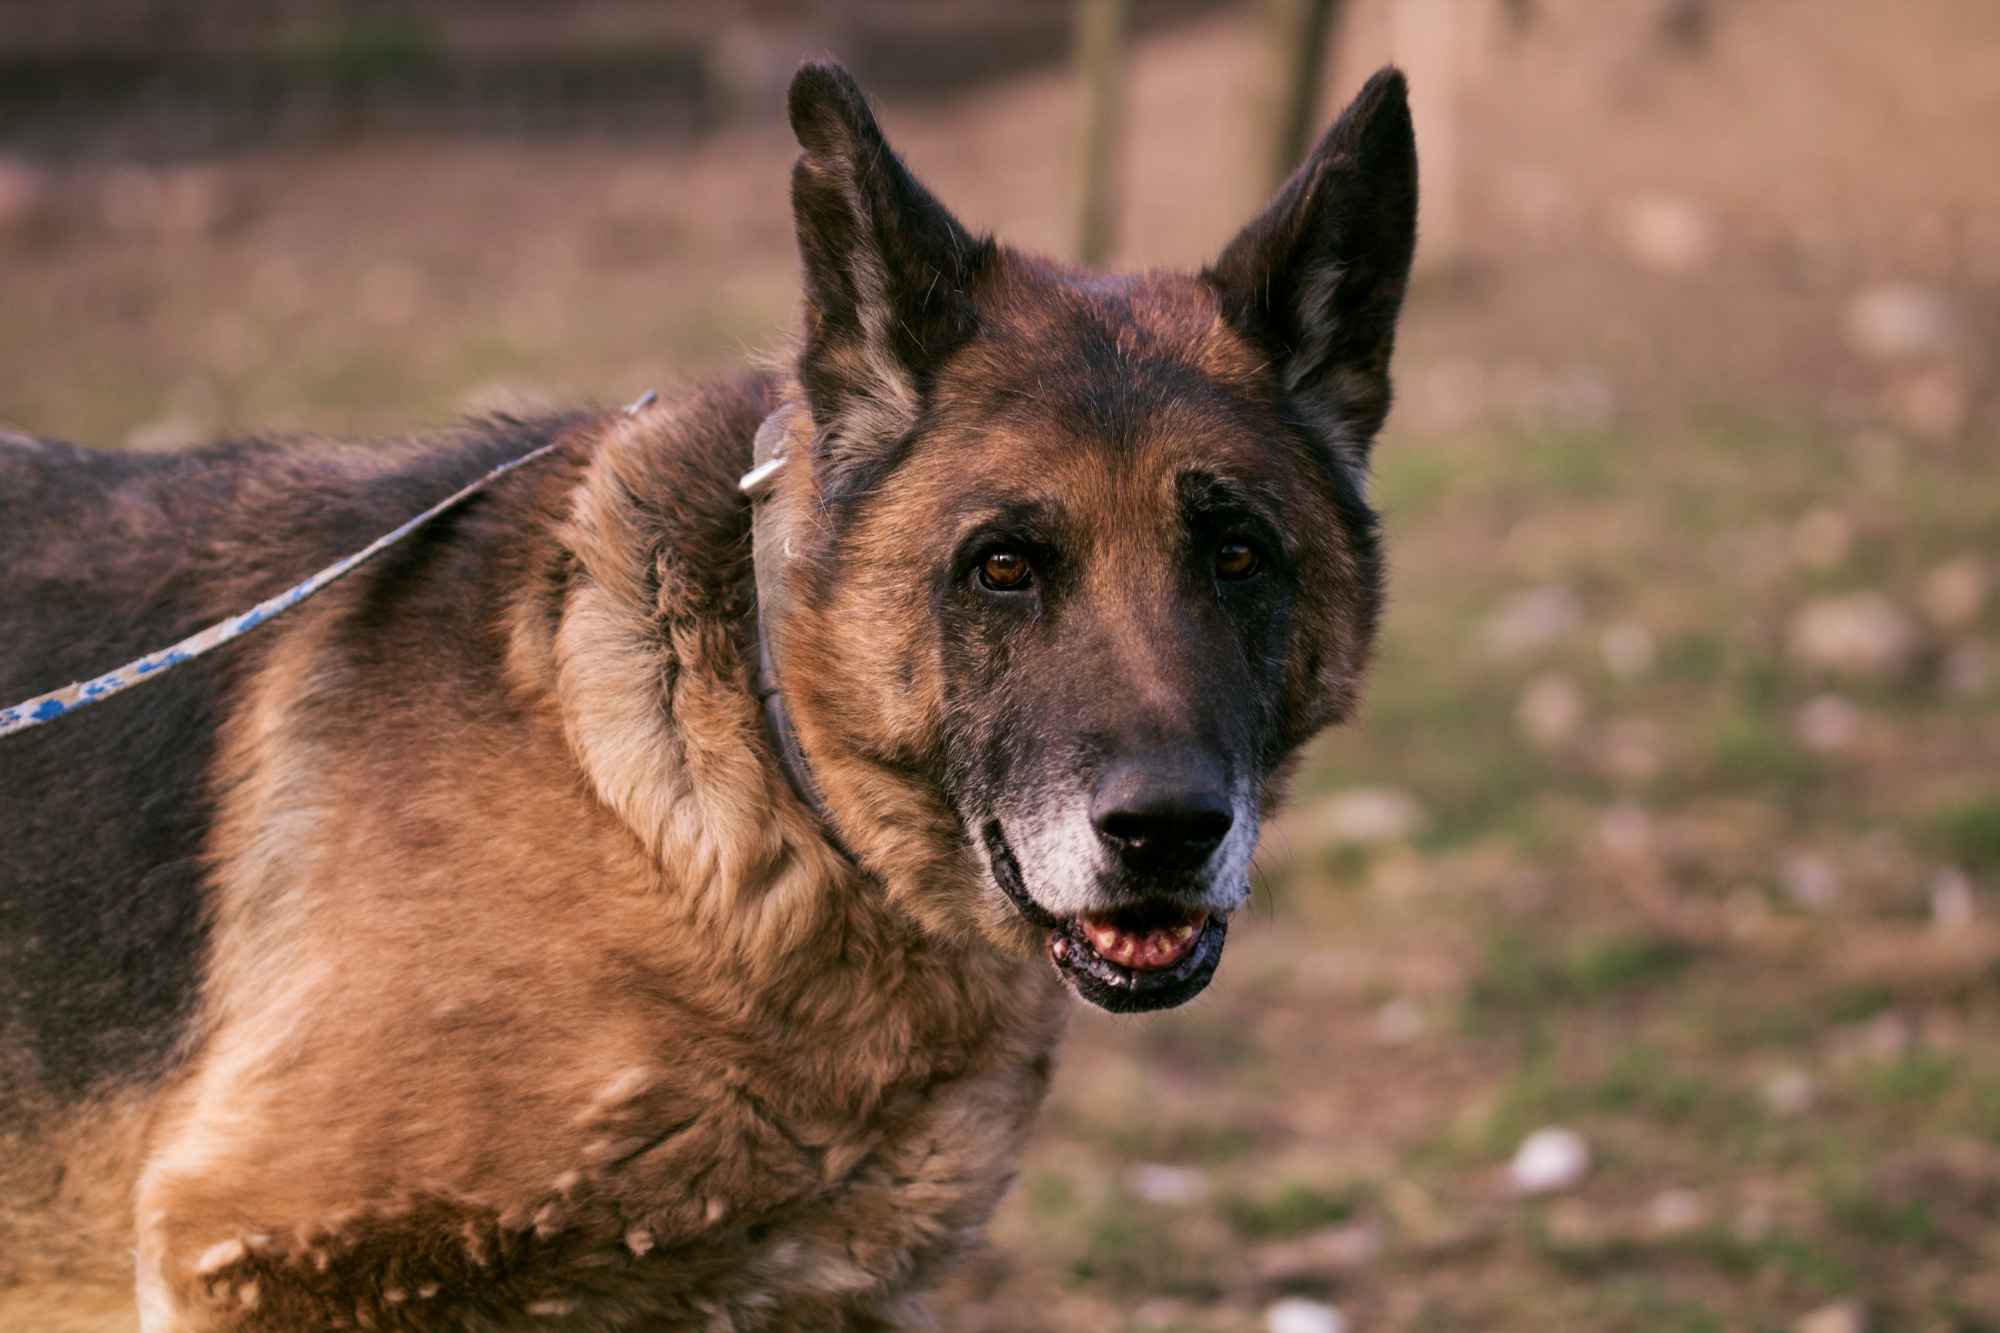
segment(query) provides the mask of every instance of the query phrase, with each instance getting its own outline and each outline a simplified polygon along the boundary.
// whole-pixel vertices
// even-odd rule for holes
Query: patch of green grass
[[[1222,1212],[1232,1229],[1245,1239],[1258,1240],[1288,1237],[1350,1221],[1358,1210],[1358,1190],[1351,1188],[1329,1191],[1295,1181],[1284,1186],[1277,1194],[1262,1198],[1231,1195],[1221,1201]]]
[[[1446,499],[1459,479],[1459,465],[1445,450],[1404,449],[1385,452],[1374,473],[1374,504],[1390,523],[1396,523],[1421,517],[1433,511]]]
[[[1870,1190],[1839,1191],[1829,1201],[1829,1214],[1835,1225],[1872,1246],[1897,1245],[1928,1248],[1940,1240],[1940,1231],[1929,1204],[1921,1199],[1895,1201],[1881,1198]]]
[[[1563,970],[1569,987],[1579,998],[1590,999],[1678,977],[1694,962],[1695,952],[1685,940],[1657,935],[1629,934],[1611,936],[1581,944],[1569,957]]]
[[[1931,819],[1930,840],[1943,855],[1975,872],[2000,869],[2000,798],[1982,797],[1962,802],[1938,812]]]
[[[1503,1157],[1512,1152],[1527,1134],[1561,1115],[1568,1092],[1551,1060],[1544,1057],[1527,1061],[1506,1087],[1474,1137],[1479,1157],[1490,1160]]]
[[[1136,1030],[1138,1049],[1149,1062],[1184,1070],[1243,1078],[1250,1076],[1263,1058],[1263,1047],[1237,1019],[1221,1009],[1205,1007],[1186,1013],[1173,1023],[1144,1025]]]
[[[1475,1022],[1488,1015],[1531,1015],[1550,1006],[1597,1001],[1631,990],[1668,981],[1682,974],[1695,961],[1695,951],[1683,940],[1647,934],[1616,934],[1580,941],[1558,954],[1520,930],[1501,931],[1490,941],[1483,964],[1467,990],[1467,1015]]]
[[[1556,971],[1544,949],[1519,930],[1501,930],[1488,941],[1481,967],[1466,990],[1467,1016],[1476,1021],[1488,1015],[1531,1012],[1547,1005],[1556,998]]]
[[[1478,781],[1467,790],[1432,804],[1438,813],[1413,842],[1420,851],[1435,853],[1466,847],[1492,836],[1505,836],[1521,847],[1543,842],[1532,799],[1547,781],[1539,764],[1521,766],[1506,760],[1478,771]]]
[[[1642,1112],[1658,1119],[1676,1123],[1686,1121],[1696,1110],[1715,1100],[1715,1089],[1705,1081],[1676,1072],[1656,1048],[1635,1043],[1620,1052],[1602,1078],[1588,1090],[1588,1098],[1593,1105],[1609,1111]]]
[[[1050,1220],[1067,1216],[1075,1210],[1077,1202],[1074,1186],[1067,1176],[1056,1172],[1038,1171],[1029,1175],[1024,1192],[1028,1208],[1039,1219]]]
[[[2000,1076],[1982,1075],[1973,1079],[1968,1109],[1971,1131],[1994,1144],[2000,1144]]]
[[[1069,1263],[1072,1279],[1127,1296],[1180,1296],[1210,1300],[1220,1292],[1218,1283],[1201,1259],[1178,1244],[1172,1218],[1159,1210],[1125,1201],[1101,1209],[1092,1219],[1079,1254]]]
[[[1318,857],[1320,867],[1333,881],[1344,887],[1358,887],[1373,860],[1369,847],[1353,843],[1333,843],[1322,849]]]
[[[1239,1125],[1181,1121],[1148,1121],[1119,1124],[1107,1133],[1110,1148],[1125,1160],[1205,1164],[1217,1164],[1241,1158],[1259,1143],[1255,1131]]]
[[[1906,1106],[1932,1106],[1941,1101],[1959,1081],[1962,1068],[1957,1060],[1934,1052],[1915,1051],[1889,1063],[1867,1069],[1863,1074],[1861,1086],[1870,1097],[1882,1102]]]
[[[403,81],[437,74],[446,64],[446,48],[433,25],[410,18],[378,17],[353,19],[332,30],[321,42],[303,46],[294,54],[301,62],[322,64],[338,85],[355,88],[386,81]]]
[[[1746,711],[1731,716],[1718,730],[1710,745],[1704,785],[1713,788],[1769,790],[1786,793],[1808,784],[1820,775],[1819,765],[1776,721],[1764,713]]]
[[[1547,759],[1523,746],[1512,725],[1514,702],[1511,686],[1495,675],[1469,679],[1442,673],[1418,654],[1406,653],[1403,666],[1387,663],[1377,672],[1377,686],[1364,705],[1363,719],[1346,744],[1322,751],[1329,764],[1315,773],[1315,786],[1391,785],[1408,789],[1428,811],[1429,822],[1413,841],[1419,850],[1437,852],[1463,847],[1495,834],[1524,834],[1533,823],[1536,798],[1563,785]]]
[[[1642,1330],[1646,1333],[1721,1333],[1726,1326],[1719,1317],[1701,1303],[1680,1298],[1668,1293],[1655,1278],[1645,1275],[1623,1276],[1607,1285],[1603,1293],[1603,1321],[1598,1327],[1607,1330]]]
[[[1794,1048],[1811,1039],[1825,1022],[1823,1013],[1801,1000],[1773,998],[1769,1002],[1747,1006],[1732,992],[1707,1006],[1700,1027],[1711,1035],[1724,1051],[1741,1054],[1767,1047]]]
[[[1774,1270],[1817,1296],[1837,1296],[1852,1290],[1856,1280],[1854,1272],[1842,1259],[1787,1231],[1777,1230],[1755,1237],[1746,1237],[1719,1226],[1704,1229],[1677,1243],[1677,1249],[1735,1278],[1750,1278]]]
[[[1501,483],[1501,489],[1526,489],[1544,503],[1552,495],[1591,497],[1612,494],[1631,460],[1630,441],[1622,434],[1607,430],[1571,429],[1563,430],[1542,430],[1520,436],[1508,443],[1502,456],[1508,460],[1511,475]]]
[[[1828,1022],[1834,1025],[1853,1024],[1873,1018],[1895,1006],[1898,998],[1893,990],[1878,983],[1858,983],[1836,988],[1828,993],[1820,1006]]]
[[[1657,652],[1657,669],[1662,678],[1674,681],[1708,684],[1720,679],[1727,664],[1728,650],[1723,640],[1714,634],[1698,631],[1688,631],[1669,636]]]

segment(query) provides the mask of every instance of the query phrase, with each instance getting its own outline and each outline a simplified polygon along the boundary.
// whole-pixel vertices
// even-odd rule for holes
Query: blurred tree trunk
[[[1130,0],[1078,0],[1076,15],[1076,58],[1083,91],[1084,115],[1081,142],[1081,207],[1078,249],[1079,261],[1088,267],[1104,264],[1113,250],[1118,222],[1120,144],[1123,126],[1123,94],[1124,34]]]
[[[1282,81],[1278,99],[1274,107],[1273,182],[1280,185],[1300,163],[1319,128],[1320,90],[1324,81],[1329,39],[1347,0],[1269,0],[1272,24]]]

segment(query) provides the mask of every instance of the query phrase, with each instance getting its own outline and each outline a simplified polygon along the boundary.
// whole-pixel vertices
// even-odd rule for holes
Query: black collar
[[[760,622],[757,634],[757,692],[765,725],[766,735],[795,794],[819,820],[822,833],[829,845],[850,863],[858,865],[858,861],[839,836],[793,726],[780,689],[768,640]]]

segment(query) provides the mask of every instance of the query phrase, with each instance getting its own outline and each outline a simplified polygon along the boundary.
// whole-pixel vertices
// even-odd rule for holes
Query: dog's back
[[[242,680],[266,644],[254,634],[91,708],[0,742],[0,819],[9,845],[0,869],[0,1133],[27,1111],[64,1106],[111,1082],[125,1087],[157,1077],[169,1062],[190,1018],[202,950],[201,857],[211,810],[210,763],[231,684]],[[10,703],[109,670],[280,591],[410,516],[495,463],[533,447],[561,425],[555,420],[395,446],[289,445],[242,441],[178,455],[119,455],[0,434],[0,702]]]

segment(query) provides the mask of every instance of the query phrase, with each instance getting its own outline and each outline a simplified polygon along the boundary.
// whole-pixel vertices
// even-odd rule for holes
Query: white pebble
[[[1389,788],[1354,788],[1334,793],[1318,807],[1317,832],[1330,841],[1364,844],[1401,841],[1420,831],[1428,821],[1423,808],[1413,797],[1402,791]]]
[[[1521,657],[1550,645],[1567,633],[1581,619],[1581,610],[1575,596],[1564,586],[1551,584],[1526,589],[1510,597],[1486,622],[1484,636],[1487,648],[1495,656],[1505,658]]]
[[[1880,676],[1897,673],[1906,665],[1917,647],[1915,631],[1908,617],[1881,593],[1861,592],[1845,596],[1820,599],[1802,608],[1790,622],[1788,638],[1791,653],[1808,667],[1855,675]]]
[[[1826,693],[1814,697],[1800,709],[1795,722],[1794,731],[1801,743],[1815,752],[1832,753],[1848,750],[1859,734],[1861,715],[1857,707],[1841,695]]]
[[[1647,195],[1628,200],[1622,211],[1622,238],[1630,255],[1642,265],[1663,273],[1679,275],[1703,268],[1715,253],[1716,231],[1707,213],[1686,197],[1667,195]]]
[[[1570,739],[1581,725],[1585,710],[1584,698],[1574,683],[1565,676],[1550,674],[1537,677],[1524,691],[1517,709],[1517,722],[1530,742],[1545,748],[1553,748]]]
[[[1635,857],[1649,852],[1653,842],[1653,827],[1651,818],[1641,806],[1627,802],[1608,807],[1600,820],[1599,837],[1606,849],[1620,856]]]
[[[1788,1118],[1802,1114],[1811,1109],[1817,1097],[1817,1087],[1812,1075],[1802,1068],[1788,1067],[1775,1072],[1765,1080],[1760,1090],[1761,1100],[1773,1114]]]
[[[1847,1301],[1821,1307],[1801,1317],[1793,1326],[1794,1333],[1865,1333],[1867,1326],[1866,1312],[1858,1303]]]
[[[1656,656],[1654,636],[1645,625],[1630,621],[1614,624],[1606,628],[1600,639],[1600,653],[1608,670],[1620,679],[1634,679],[1651,669]]]
[[[1708,1221],[1708,1210],[1699,1195],[1691,1189],[1679,1188],[1665,1191],[1655,1197],[1648,1206],[1647,1215],[1649,1225],[1656,1234],[1663,1236],[1679,1236],[1695,1231]]]
[[[1813,911],[1822,911],[1832,906],[1840,896],[1840,880],[1837,870],[1826,858],[1810,853],[1797,853],[1787,858],[1781,870],[1780,878],[1787,895],[1802,908]]]
[[[1912,282],[1889,282],[1863,289],[1849,302],[1845,333],[1854,350],[1874,359],[1893,361],[1939,353],[1951,340],[1954,320],[1947,300],[1935,290]]]
[[[1426,1025],[1423,1009],[1408,998],[1394,998],[1385,1003],[1376,1015],[1375,1036],[1378,1042],[1388,1045],[1404,1045],[1421,1036]]]
[[[1941,628],[1948,630],[1963,629],[1978,619],[1988,594],[1990,581],[1986,567],[1974,557],[1965,556],[1935,567],[1924,579],[1919,599],[1927,616]]]
[[[1266,1311],[1265,1322],[1268,1333],[1345,1333],[1349,1326],[1345,1317],[1331,1304],[1300,1297],[1287,1297],[1272,1304]]]
[[[1172,1206],[1183,1205],[1202,1199],[1208,1193],[1208,1182],[1204,1172],[1194,1168],[1154,1163],[1140,1163],[1131,1168],[1126,1175],[1126,1185],[1134,1196],[1153,1204]]]
[[[1578,1132],[1562,1127],[1548,1127],[1535,1132],[1522,1141],[1510,1164],[1509,1175],[1514,1188],[1522,1194],[1536,1195],[1559,1192],[1573,1188],[1583,1180],[1590,1168],[1591,1156],[1587,1143]]]
[[[1931,881],[1930,892],[1933,924],[1941,931],[1953,931],[1970,925],[1976,913],[1976,901],[1972,884],[1965,872],[1955,867],[1948,867],[1938,871]]]

